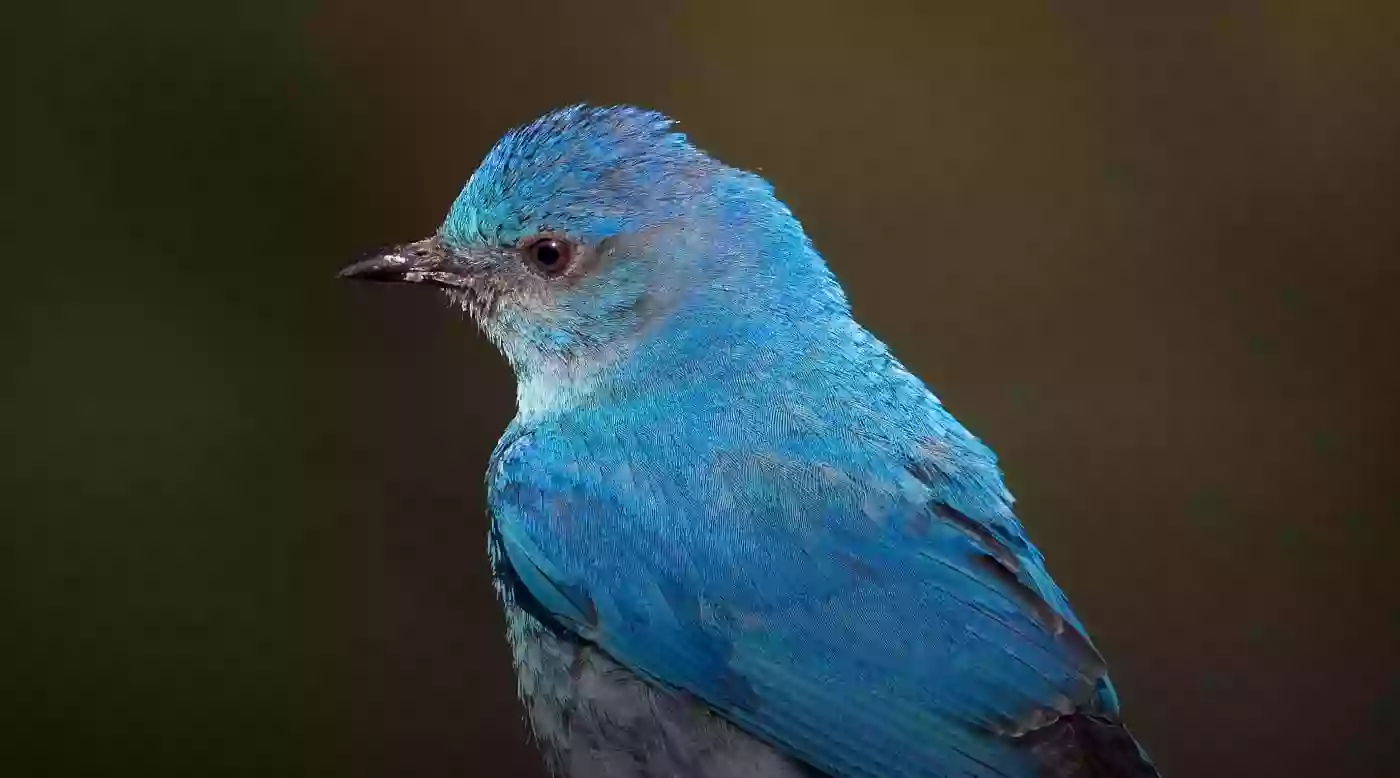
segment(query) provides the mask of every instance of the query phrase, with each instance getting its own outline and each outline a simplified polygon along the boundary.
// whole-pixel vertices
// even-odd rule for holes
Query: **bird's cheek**
[[[569,335],[573,318],[553,301],[538,294],[522,294],[518,293],[503,293],[494,307],[494,319],[499,325],[544,350],[550,351],[559,350],[573,340]]]

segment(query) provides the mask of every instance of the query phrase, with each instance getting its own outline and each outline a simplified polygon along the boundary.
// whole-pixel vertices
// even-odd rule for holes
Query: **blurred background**
[[[5,113],[3,344],[0,401],[0,774],[7,776],[541,776],[525,734],[484,555],[483,465],[513,411],[513,380],[502,361],[434,291],[337,284],[332,271],[373,247],[430,234],[481,156],[505,129],[571,101],[639,103],[671,113],[704,149],[770,177],[847,286],[857,312],[1000,455],[1025,522],[1112,664],[1130,723],[1169,776],[1380,775],[1400,732],[1400,635],[1394,458],[1400,179],[1400,6],[1384,2],[1178,2],[1130,11],[1110,0],[1041,3],[555,2],[480,4],[444,0],[50,3],[11,7],[0,37]]]

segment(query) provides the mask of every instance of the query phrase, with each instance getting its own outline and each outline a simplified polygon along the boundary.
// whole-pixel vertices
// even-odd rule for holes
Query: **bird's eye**
[[[567,269],[572,258],[573,248],[567,241],[551,237],[539,237],[526,244],[523,249],[523,259],[536,271],[547,276],[557,276]]]

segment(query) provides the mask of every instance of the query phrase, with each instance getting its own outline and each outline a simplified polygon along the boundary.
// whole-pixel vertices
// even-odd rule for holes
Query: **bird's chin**
[[[466,313],[484,330],[489,330],[492,317],[495,310],[495,295],[487,291],[480,290],[469,284],[465,284],[458,286],[442,286],[442,290],[451,304],[459,308]]]

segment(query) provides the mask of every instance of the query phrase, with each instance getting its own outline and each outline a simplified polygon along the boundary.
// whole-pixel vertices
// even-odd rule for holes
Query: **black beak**
[[[460,266],[444,248],[436,237],[400,246],[354,263],[339,271],[338,277],[362,281],[387,282],[429,283],[441,286],[457,288],[466,285],[467,281]]]

